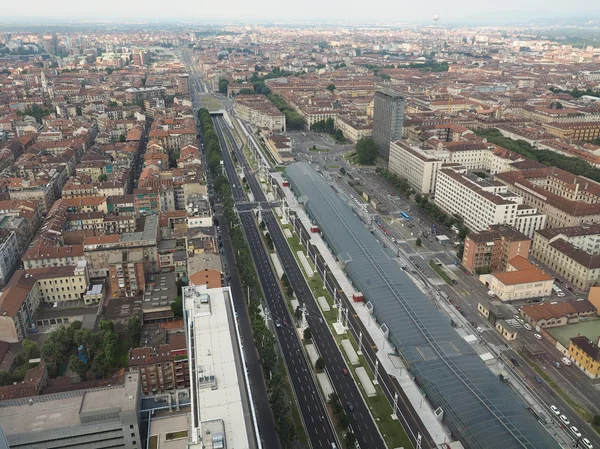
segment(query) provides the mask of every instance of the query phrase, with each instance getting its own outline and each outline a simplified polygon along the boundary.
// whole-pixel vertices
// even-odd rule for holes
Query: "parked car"
[[[519,363],[517,359],[513,358],[510,359],[512,364],[516,367],[520,366],[519,365]]]
[[[562,357],[564,358],[561,358],[561,360],[565,366],[570,366],[572,363],[570,359],[566,357]]]
[[[483,332],[483,328],[479,326],[476,327],[477,332],[481,333]]]
[[[585,438],[584,437],[581,441],[582,445],[587,449],[593,449],[593,445],[591,443],[589,439]]]
[[[494,292],[490,290],[489,290],[487,294],[491,297],[495,297],[496,296]]]
[[[555,405],[551,405],[550,408],[553,413],[557,416],[560,416],[560,410]]]
[[[542,379],[538,376],[536,376],[538,375],[534,376],[534,378],[536,382],[541,384],[542,383]]]
[[[564,297],[565,295],[565,293],[561,291],[555,294],[559,297]]]
[[[570,425],[570,422],[568,418],[564,415],[560,415],[559,420],[565,425]]]
[[[534,337],[539,340],[542,340],[542,336],[541,335],[536,333],[535,335],[534,333]]]
[[[533,328],[528,324],[526,323],[522,325],[524,326],[523,327],[528,331],[532,331]]]
[[[561,368],[561,364],[559,362],[555,361],[551,363],[558,369],[560,369]]]
[[[577,438],[581,438],[582,436],[582,435],[578,428],[574,426],[571,426],[569,429],[573,435]]]

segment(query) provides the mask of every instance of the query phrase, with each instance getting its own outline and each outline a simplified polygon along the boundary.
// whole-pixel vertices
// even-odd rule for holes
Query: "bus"
[[[399,214],[406,220],[410,220],[410,216],[405,212],[403,211]]]

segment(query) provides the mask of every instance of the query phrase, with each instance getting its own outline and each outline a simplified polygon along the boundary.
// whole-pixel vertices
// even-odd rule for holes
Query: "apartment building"
[[[26,273],[31,276],[37,281],[40,294],[40,301],[44,303],[52,303],[70,300],[81,300],[87,291],[90,284],[89,274],[86,261],[80,261],[76,265],[48,268],[26,269]]]
[[[128,449],[138,449],[142,447],[140,427],[140,416],[142,395],[141,388],[141,381],[137,373],[126,373],[123,384],[95,389],[85,389],[0,402],[0,423],[11,448],[32,449],[47,447],[75,447],[83,449],[91,449],[110,446]],[[43,421],[43,431],[40,431],[40,425]]]
[[[89,263],[89,268],[92,276],[106,276],[110,265],[110,261],[119,261],[111,254],[116,254],[122,257],[125,252],[134,252],[141,249],[145,272],[154,273],[158,272],[159,264],[157,245],[159,238],[158,216],[151,215],[141,218],[138,226],[140,230],[136,232],[119,234],[87,237],[84,239],[83,248],[84,254]],[[129,261],[129,258],[123,260]]]
[[[83,249],[83,245],[74,245],[58,246],[50,245],[41,238],[32,247],[27,250],[22,259],[23,263],[25,269],[52,267],[58,267],[72,265],[77,265],[78,262],[86,260]]]
[[[499,182],[487,180],[468,173],[464,168],[460,167],[453,168],[444,168],[438,171],[435,195],[435,202],[441,209],[450,214],[456,214],[462,217],[466,226],[473,231],[482,231],[495,224],[507,224],[529,236],[536,230],[544,227],[545,221],[543,216],[532,214],[522,215],[519,220],[518,207],[523,204],[523,199],[510,191],[505,185]]]
[[[41,296],[36,279],[35,279],[24,270],[17,270],[10,280],[7,286],[0,295],[0,340],[9,343],[15,343],[27,338],[27,333],[32,327],[34,320],[34,315],[40,304]]]
[[[378,88],[375,93],[374,100],[373,125],[373,130],[372,135],[379,148],[379,154],[382,159],[389,161],[390,142],[401,140],[403,132],[404,109],[405,101],[404,97],[399,93],[393,90],[385,88]]]
[[[469,271],[478,273],[485,272],[502,271],[506,270],[508,261],[518,256],[528,259],[531,242],[531,239],[522,233],[507,225],[493,225],[486,231],[469,233],[465,239],[462,263]]]
[[[335,128],[341,130],[345,138],[350,141],[356,143],[362,138],[372,136],[372,123],[364,118],[351,115],[337,115],[335,118]]]
[[[595,283],[600,282],[600,225],[583,225],[571,227],[546,229],[536,232],[533,240],[532,255],[559,276],[579,290],[588,291]]]
[[[596,139],[600,138],[600,121],[596,121],[594,122],[559,123],[556,122],[543,124],[544,129],[551,134],[564,139],[571,139],[586,142],[590,142]]]
[[[600,375],[600,338],[596,343],[584,336],[571,337],[568,351],[569,357],[574,361],[575,365],[579,368],[591,379],[597,379]]]
[[[436,180],[438,170],[443,166],[443,161],[435,157],[435,156],[416,147],[412,147],[400,141],[395,141],[390,144],[388,169],[401,177],[406,179],[414,190],[418,193],[424,195],[429,195],[434,193]]]
[[[144,256],[144,251],[139,248],[121,252],[115,251],[110,253],[107,259],[109,280],[113,297],[128,297],[135,296],[144,291],[146,281],[145,277]]]
[[[140,373],[142,385],[142,391],[146,394],[157,394],[176,389],[189,388],[190,384],[189,379],[189,369],[185,336],[183,335],[171,335],[167,344],[162,344],[155,348],[145,347],[131,349],[129,355],[129,363],[130,371]]]
[[[40,202],[40,210],[43,215],[49,211],[56,199],[56,194],[54,186],[54,183],[45,180],[31,181],[20,178],[11,178],[8,188],[9,196],[11,200],[32,200]]]
[[[18,241],[15,232],[0,228],[0,286],[6,285],[9,279],[19,262],[21,253],[19,249]]]
[[[160,197],[158,188],[151,187],[134,189],[133,195],[135,214],[138,218],[147,215],[160,213]]]
[[[239,95],[235,101],[234,108],[239,118],[249,122],[253,125],[266,130],[277,133],[286,131],[286,125],[285,116],[265,95]]]
[[[558,228],[596,223],[600,222],[600,184],[582,176],[577,176],[555,167],[545,167],[500,173],[495,176],[496,180],[504,184],[517,194],[522,197],[524,202],[535,208],[547,216],[546,226]]]

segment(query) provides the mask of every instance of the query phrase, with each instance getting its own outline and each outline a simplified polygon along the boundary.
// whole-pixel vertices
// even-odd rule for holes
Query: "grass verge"
[[[290,375],[286,368],[282,357],[280,357],[279,364],[279,368],[281,372],[287,374],[283,377],[287,397],[289,398],[293,405],[291,407],[291,414],[293,423],[295,428],[298,441],[303,444],[304,447],[309,447],[308,440],[307,436],[300,413],[298,409],[297,403],[290,384],[289,377]],[[294,399],[292,402],[292,398]]]
[[[355,367],[351,365],[343,349],[339,349],[345,359],[350,370],[369,409],[375,420],[386,443],[387,447],[392,448],[399,447],[410,448],[413,446],[403,428],[398,421],[391,418],[392,413],[392,409],[380,386],[375,386],[377,394],[373,397],[368,397],[359,380],[354,373]],[[331,306],[333,301],[328,291],[324,288],[322,280],[317,273],[311,260],[309,258],[309,263],[315,272],[315,275],[311,278],[307,277],[303,267],[297,257],[297,251],[302,251],[306,252],[297,234],[293,232],[293,236],[287,240],[308,283],[315,298],[320,296],[324,296]],[[343,339],[349,339],[357,352],[358,348],[357,343],[349,332],[340,336],[332,329],[332,333],[339,348]],[[332,323],[336,320],[336,310],[332,308],[329,312],[321,312],[323,316],[328,322],[331,328]],[[372,371],[366,361],[363,355],[359,359],[360,366],[373,375]]]
[[[452,281],[450,277],[446,274],[442,268],[433,261],[429,261],[429,264],[434,271],[443,279],[444,279],[446,283],[451,284]]]

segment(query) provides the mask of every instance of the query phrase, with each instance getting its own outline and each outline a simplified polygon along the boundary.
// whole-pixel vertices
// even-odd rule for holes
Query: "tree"
[[[180,318],[184,317],[183,316],[183,308],[182,299],[180,296],[176,296],[174,300],[171,304],[170,306],[173,313],[175,317]]]
[[[95,375],[100,378],[104,378],[108,374],[110,367],[109,367],[104,353],[100,353],[94,360],[92,369]]]
[[[302,316],[302,309],[300,305],[298,305],[295,310],[294,313],[296,320],[300,320]]]
[[[71,355],[68,366],[70,370],[74,372],[79,375],[81,381],[86,380],[86,376],[88,365],[81,360],[77,355]]]
[[[109,107],[113,108],[118,107],[118,103],[114,101],[110,100],[112,101],[109,101]]]
[[[344,440],[344,444],[346,448],[347,449],[355,449],[356,439],[355,435],[352,431],[348,431],[345,435]]]
[[[104,319],[100,321],[99,328],[103,336],[110,333],[114,333],[114,324],[112,320],[104,320]]]
[[[125,142],[126,140],[126,136],[123,134],[122,133],[119,137],[119,142]]]
[[[338,416],[338,422],[341,428],[345,429],[347,428],[349,424],[349,420],[347,415],[346,413],[342,411],[343,412],[338,413],[337,418]]]
[[[219,93],[226,95],[229,82],[227,79],[221,78],[218,83],[218,89]]]
[[[108,75],[112,74],[114,70],[112,69],[114,68],[108,67],[107,66],[106,71]]]
[[[342,175],[346,175],[346,171],[344,167],[341,167],[340,170],[339,170]]]
[[[98,182],[106,182],[108,179],[107,175],[105,174],[100,174],[98,178]]]
[[[31,340],[23,340],[22,345],[26,359],[29,360],[33,358],[37,358],[39,355],[39,351],[36,342],[35,342]]]
[[[284,272],[281,277],[281,281],[284,287],[286,287],[286,289],[289,285],[290,287],[290,283],[286,273]]]
[[[78,116],[82,116],[82,110],[81,106],[76,106],[76,115]]]
[[[311,340],[312,336],[312,332],[310,328],[308,327],[304,329],[303,334],[303,338],[306,340]]]
[[[369,165],[374,163],[378,155],[379,150],[377,145],[375,141],[370,137],[362,137],[357,143],[355,147],[356,159],[359,164]]]
[[[130,341],[134,348],[135,347],[139,346],[141,334],[142,325],[139,317],[133,317],[129,319],[127,327],[127,337]]]
[[[420,237],[416,239],[415,244],[418,247],[422,246],[422,241]]]
[[[330,84],[327,86],[327,90],[330,90],[328,91],[333,92],[336,88],[334,84]]]
[[[290,285],[288,285],[286,289],[286,294],[291,297],[292,296],[293,296],[294,291],[292,286]]]
[[[322,357],[319,357],[316,361],[314,367],[316,371],[320,372],[324,370],[325,364],[325,363]]]

